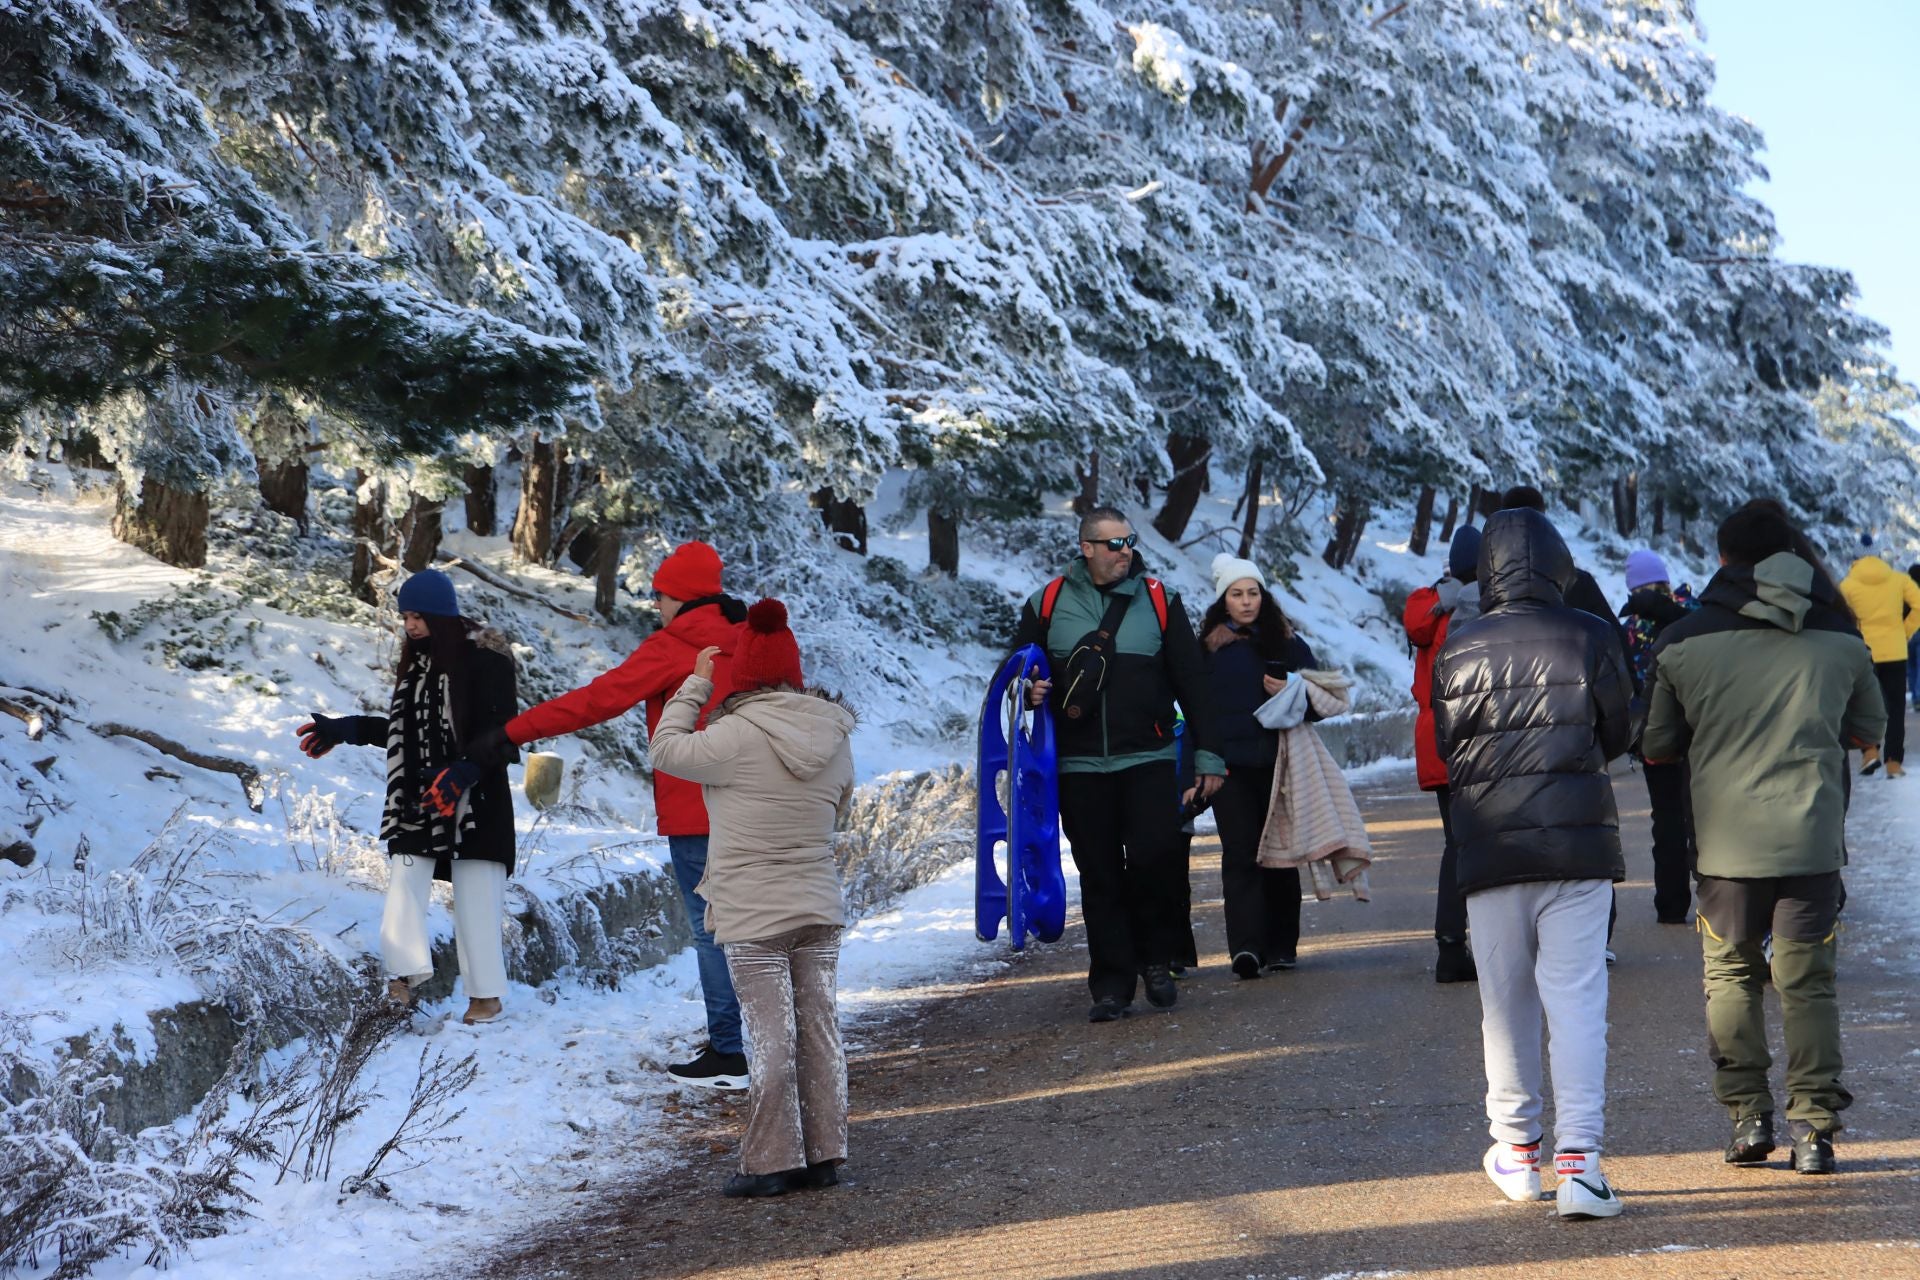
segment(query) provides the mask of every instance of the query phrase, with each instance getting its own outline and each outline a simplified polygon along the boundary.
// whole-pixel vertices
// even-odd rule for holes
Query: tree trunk
[[[1079,481],[1079,491],[1073,500],[1071,508],[1075,515],[1084,515],[1099,504],[1100,468],[1100,458],[1097,450],[1090,450],[1085,468],[1076,468]]]
[[[927,507],[927,564],[952,578],[960,577],[960,517],[937,507]]]
[[[402,567],[409,573],[417,573],[430,565],[438,551],[442,536],[444,503],[413,494],[399,533]]]
[[[357,597],[369,603],[377,603],[370,582],[371,577],[378,564],[378,555],[388,551],[390,534],[385,513],[385,482],[368,486],[366,472],[355,471],[356,494],[365,493],[365,497],[357,497],[351,528],[354,544],[350,573],[350,588]]]
[[[266,506],[271,510],[294,519],[304,534],[308,529],[307,503],[309,491],[309,468],[304,461],[298,459],[276,464],[261,463],[259,469],[259,490]]]
[[[536,438],[525,460],[520,502],[511,535],[515,555],[524,563],[547,564],[552,550],[556,508],[558,504],[561,477],[565,469],[565,445]]]
[[[1636,536],[1638,527],[1639,475],[1636,470],[1627,474],[1625,485],[1625,503],[1628,527],[1628,536]]]
[[[1664,535],[1666,508],[1664,495],[1655,495],[1653,511],[1653,536],[1657,539]]]
[[[1441,541],[1450,544],[1454,534],[1459,512],[1458,493],[1450,493],[1448,505],[1439,536]]]
[[[184,568],[202,568],[206,563],[209,501],[205,493],[175,488],[149,475],[143,478],[137,502],[123,484],[120,488],[111,530],[116,537],[171,565]]]
[[[1154,528],[1170,542],[1178,542],[1184,533],[1201,496],[1205,491],[1211,442],[1204,437],[1176,434],[1169,437],[1166,447],[1174,471],[1167,487],[1166,501],[1152,522]]]
[[[594,610],[602,616],[612,620],[616,603],[622,548],[621,528],[612,524],[600,524],[594,531],[596,539],[592,566],[595,580]]]
[[[1259,523],[1263,477],[1263,460],[1256,454],[1250,462],[1242,502],[1244,507],[1243,520],[1237,554],[1242,559],[1251,558]]]
[[[1417,556],[1425,556],[1428,550],[1436,493],[1433,486],[1423,484],[1420,489],[1409,544],[1410,553]]]
[[[497,523],[497,483],[493,466],[469,464],[463,468],[462,478],[466,488],[464,503],[467,530],[479,536],[490,537],[494,535]]]
[[[824,525],[839,544],[864,556],[868,554],[868,523],[864,507],[857,502],[838,498],[830,488],[824,487],[812,494],[811,504],[821,511]]]
[[[1358,551],[1369,514],[1366,504],[1358,498],[1347,496],[1341,498],[1336,511],[1335,532],[1322,553],[1323,561],[1336,570],[1343,570],[1350,564]]]

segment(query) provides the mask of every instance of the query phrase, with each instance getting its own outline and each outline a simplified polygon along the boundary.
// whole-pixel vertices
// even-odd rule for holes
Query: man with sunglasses
[[[1182,604],[1146,575],[1127,516],[1113,507],[1097,507],[1081,517],[1078,554],[1057,581],[1035,592],[1025,605],[1011,648],[1039,643],[1048,655],[1052,678],[1029,686],[1029,705],[1052,701],[1058,745],[1060,816],[1078,870],[1089,953],[1090,1022],[1112,1021],[1127,1013],[1139,981],[1154,1007],[1171,1007],[1178,997],[1168,966],[1183,948],[1186,923],[1178,914],[1187,897],[1179,880],[1180,811],[1170,802],[1177,790],[1176,702],[1194,746],[1196,781],[1181,797],[1187,803],[1209,798],[1224,779],[1225,764],[1215,751],[1202,652]]]

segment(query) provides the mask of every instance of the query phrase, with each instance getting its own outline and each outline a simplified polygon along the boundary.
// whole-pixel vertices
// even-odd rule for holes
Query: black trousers
[[[1437,941],[1463,942],[1468,935],[1468,919],[1465,900],[1459,889],[1457,875],[1458,848],[1451,825],[1451,792],[1449,786],[1441,786],[1434,791],[1440,812],[1444,842],[1437,887],[1434,930]]]
[[[1886,708],[1888,719],[1882,754],[1887,761],[1904,763],[1904,749],[1906,698],[1906,664],[1904,660],[1874,663],[1875,674]]]
[[[1301,883],[1297,868],[1275,869],[1258,865],[1257,850],[1266,821],[1274,778],[1273,768],[1258,769],[1235,766],[1214,798],[1213,806],[1220,838],[1224,908],[1229,956],[1250,952],[1264,964],[1296,957],[1300,931]]]
[[[1691,875],[1695,859],[1688,766],[1683,762],[1644,764],[1644,775],[1650,798],[1654,876],[1654,904],[1658,918],[1665,920],[1685,920],[1692,897]]]
[[[1150,965],[1163,969],[1183,951],[1187,889],[1182,885],[1177,780],[1172,760],[1148,763],[1112,773],[1066,773],[1059,780],[1060,817],[1081,881],[1081,899],[1089,952],[1089,989],[1095,1001],[1110,998],[1131,1002],[1139,973]]]

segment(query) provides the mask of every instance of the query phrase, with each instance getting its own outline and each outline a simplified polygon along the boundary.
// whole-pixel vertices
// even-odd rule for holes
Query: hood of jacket
[[[1810,616],[1817,611],[1838,612],[1837,603],[1808,561],[1790,553],[1780,552],[1753,566],[1726,565],[1717,573],[1702,597],[1703,602],[1725,607],[1741,615],[1795,634],[1805,630]]]
[[[1545,515],[1527,508],[1502,510],[1488,518],[1484,527],[1476,578],[1480,585],[1479,604],[1485,613],[1523,602],[1559,607],[1575,578],[1575,567],[1569,548]]]
[[[730,702],[727,710],[764,732],[782,765],[802,782],[819,775],[836,758],[842,743],[849,737],[856,724],[855,714],[840,701],[818,690],[803,691],[771,690],[754,692]]]
[[[1869,587],[1881,587],[1894,577],[1897,572],[1879,556],[1863,556],[1854,561],[1847,576]]]
[[[697,650],[712,646],[719,646],[723,653],[731,656],[736,646],[739,627],[745,612],[738,610],[738,602],[729,597],[709,597],[702,600],[687,603],[659,633]]]

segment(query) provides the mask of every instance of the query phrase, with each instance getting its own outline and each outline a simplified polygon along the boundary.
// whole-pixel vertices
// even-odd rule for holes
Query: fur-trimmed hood
[[[514,657],[510,640],[505,633],[493,626],[481,626],[469,633],[469,640],[478,648],[503,655],[511,662]]]

